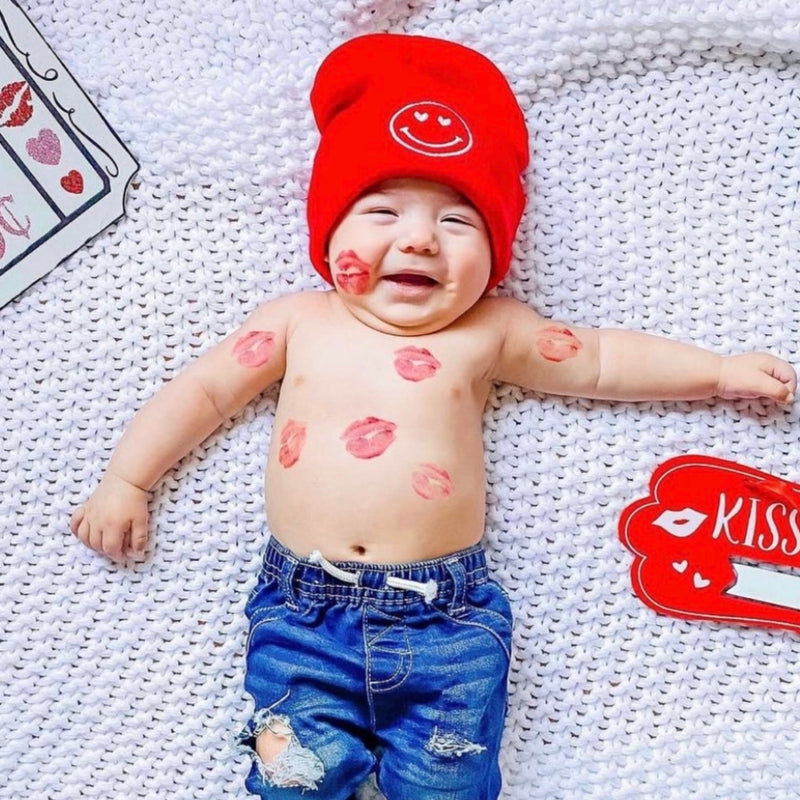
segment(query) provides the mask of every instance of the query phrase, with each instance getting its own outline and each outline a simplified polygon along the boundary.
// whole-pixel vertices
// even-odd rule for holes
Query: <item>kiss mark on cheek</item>
[[[394,366],[398,374],[406,380],[416,382],[433,377],[441,367],[441,363],[425,348],[414,346],[407,346],[394,352],[395,359]]]
[[[249,368],[257,368],[263,366],[270,358],[274,349],[274,336],[273,332],[253,330],[238,339],[233,349],[233,356],[240,365]]]
[[[419,464],[412,474],[412,488],[423,499],[430,500],[445,499],[453,493],[454,487],[452,480],[448,472],[442,468],[430,463]]]
[[[287,469],[296,464],[299,459],[306,440],[306,428],[305,424],[290,419],[283,428],[280,435],[279,463],[283,467]]]
[[[342,291],[350,294],[359,295],[366,293],[369,288],[371,280],[371,270],[370,265],[362,261],[353,250],[347,250],[339,254],[335,260],[335,265],[338,271],[334,278],[337,285]]]
[[[391,422],[370,416],[355,422],[348,426],[340,438],[344,441],[346,451],[358,459],[369,459],[381,456],[395,440],[394,432],[397,426]]]
[[[536,346],[541,356],[547,360],[554,362],[560,362],[576,356],[582,348],[582,343],[566,326],[552,325],[541,330],[536,339]]]

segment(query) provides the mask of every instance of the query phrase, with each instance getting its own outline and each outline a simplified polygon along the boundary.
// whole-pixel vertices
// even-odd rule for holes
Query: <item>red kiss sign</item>
[[[681,456],[659,466],[652,476],[649,496],[630,505],[623,512],[618,529],[621,541],[635,556],[631,571],[634,592],[645,604],[659,612],[683,618],[711,620],[800,630],[800,486],[736,463],[705,456]]]

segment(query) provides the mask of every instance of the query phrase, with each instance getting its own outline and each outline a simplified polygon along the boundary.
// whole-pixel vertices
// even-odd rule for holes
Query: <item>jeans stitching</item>
[[[477,621],[473,621],[457,618],[445,612],[440,612],[450,621],[457,625],[480,629],[490,634],[501,647],[508,661],[511,662],[511,652],[509,647],[507,647],[505,641],[501,635],[489,626]],[[504,619],[504,623],[507,625],[508,621]],[[489,610],[484,610],[496,614]]]

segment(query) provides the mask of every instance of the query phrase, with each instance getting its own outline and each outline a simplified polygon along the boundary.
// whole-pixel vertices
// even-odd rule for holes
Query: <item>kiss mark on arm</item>
[[[445,499],[453,493],[454,487],[451,477],[445,469],[430,463],[418,464],[412,475],[412,487],[416,494],[427,500]]]
[[[536,344],[539,354],[548,361],[560,362],[576,356],[582,348],[582,344],[569,328],[561,325],[551,325],[541,330],[536,337]]]
[[[397,427],[394,423],[371,416],[354,422],[348,426],[340,438],[344,441],[346,451],[358,459],[369,459],[381,456],[396,439],[394,433]]]
[[[280,446],[278,459],[281,466],[287,469],[291,467],[297,463],[299,459],[306,440],[306,424],[289,419],[284,426],[280,435]]]
[[[417,382],[434,376],[441,367],[441,363],[425,348],[414,346],[406,346],[394,352],[395,359],[394,366],[398,374],[407,381]]]
[[[267,363],[273,354],[275,334],[269,331],[253,330],[239,338],[233,348],[233,356],[240,365],[249,368],[258,368]]]
[[[368,291],[371,280],[371,270],[370,265],[360,259],[353,250],[347,250],[340,253],[335,260],[336,273],[334,277],[337,286],[344,292],[349,294],[360,295]]]

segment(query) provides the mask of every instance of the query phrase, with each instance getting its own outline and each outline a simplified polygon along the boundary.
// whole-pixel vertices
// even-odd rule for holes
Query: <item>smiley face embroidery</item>
[[[471,131],[462,117],[446,105],[430,101],[409,104],[395,113],[390,122],[390,133],[397,142],[411,151],[427,156],[444,157],[461,155],[471,149],[473,142]]]

